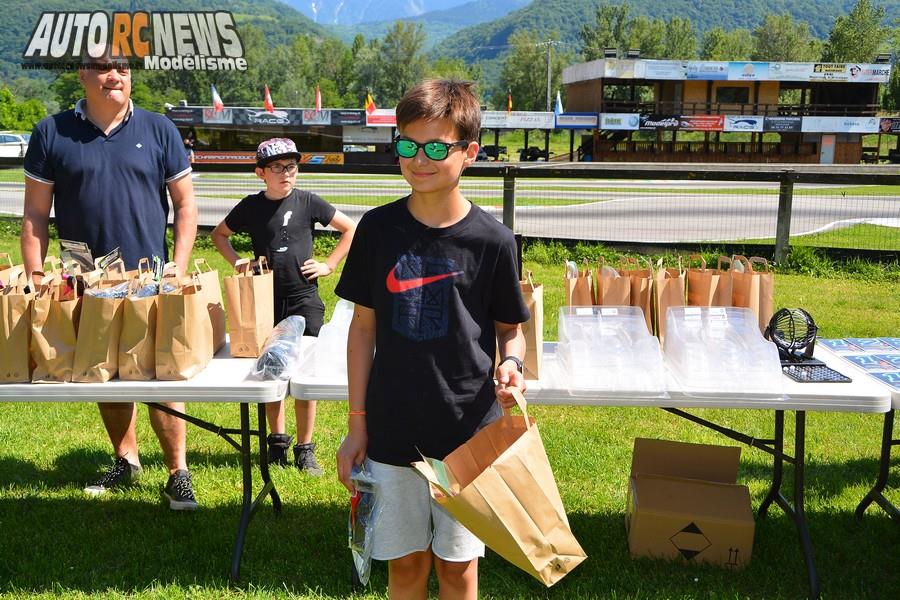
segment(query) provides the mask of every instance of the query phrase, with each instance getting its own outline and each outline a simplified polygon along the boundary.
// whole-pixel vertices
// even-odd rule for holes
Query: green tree
[[[8,87],[4,86],[0,89],[0,129],[25,130],[30,130],[47,114],[44,105],[38,100],[33,98],[20,103]]]
[[[56,97],[57,102],[61,110],[66,110],[74,107],[76,102],[83,97],[83,89],[78,78],[77,72],[72,71],[68,72],[61,72],[53,82],[50,87]]]
[[[644,16],[639,16],[627,23],[625,37],[624,50],[639,49],[641,58],[666,58],[665,52],[667,31],[665,21],[657,18],[651,19]]]
[[[596,60],[604,57],[604,49],[609,48],[616,48],[619,54],[626,50],[627,30],[629,8],[627,4],[611,5],[603,4],[597,8],[595,23],[582,25],[581,36],[583,45],[582,52],[586,61]],[[513,44],[511,35],[509,43]]]
[[[423,79],[427,70],[427,59],[422,50],[424,46],[426,37],[423,26],[419,23],[410,23],[398,21],[385,34],[378,56],[378,79],[375,84],[375,90],[380,98],[379,106],[383,107],[394,106],[408,90]]]
[[[885,17],[885,7],[874,7],[869,0],[858,0],[848,14],[837,18],[830,32],[824,47],[823,59],[830,62],[871,62],[878,53],[887,49],[890,36],[892,32],[890,27],[883,25]]]
[[[742,28],[727,31],[720,27],[715,27],[704,33],[700,46],[700,56],[701,60],[724,61],[734,61],[749,60],[753,54],[754,46],[753,36],[748,29]]]
[[[454,59],[441,57],[431,63],[428,69],[427,76],[433,78],[441,78],[474,81],[479,81],[482,77],[481,68],[477,65],[468,65],[461,59]]]
[[[356,101],[348,106],[358,108],[363,108],[367,92],[376,92],[376,85],[381,78],[379,58],[381,51],[381,41],[377,39],[370,40],[368,43],[358,44],[358,41],[362,40],[362,36],[357,36],[352,47],[352,51],[355,58],[352,81],[350,88],[350,94]],[[377,106],[383,105],[382,97],[374,97]]]
[[[514,110],[532,110],[543,111],[547,109],[546,95],[547,91],[547,41],[538,40],[536,34],[528,30],[519,30],[510,35],[509,42],[512,47],[503,60],[499,84],[492,94],[500,108],[506,108],[507,89],[512,93]],[[573,60],[571,54],[557,51],[556,46],[556,35],[554,34],[549,42],[551,46],[550,59],[550,89],[554,91],[561,88],[561,76],[563,68]]]
[[[672,17],[666,24],[666,29],[664,58],[671,59],[681,59],[685,60],[697,58],[697,40],[691,20],[687,18],[677,17]]]
[[[821,42],[812,36],[808,23],[804,22],[796,22],[788,12],[780,15],[767,15],[763,23],[753,32],[754,42],[754,51],[752,59],[756,60],[798,62],[807,62],[819,60],[821,53]]]

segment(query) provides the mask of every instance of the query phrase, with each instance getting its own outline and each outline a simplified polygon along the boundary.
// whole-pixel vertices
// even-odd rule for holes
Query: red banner
[[[689,116],[680,116],[680,129],[684,130],[703,131],[720,131],[724,130],[724,115],[693,115]]]

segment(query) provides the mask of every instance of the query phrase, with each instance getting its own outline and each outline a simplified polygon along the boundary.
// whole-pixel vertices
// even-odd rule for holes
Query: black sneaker
[[[127,486],[135,482],[139,479],[143,469],[139,466],[129,463],[125,457],[117,457],[114,462],[101,477],[84,488],[84,492],[92,496],[97,496],[103,494],[113,488],[119,488]]]
[[[294,466],[314,477],[318,477],[324,475],[324,470],[318,464],[315,457],[314,452],[316,446],[315,443],[309,443],[305,444],[297,444],[293,446],[294,456]]]
[[[195,499],[190,471],[180,469],[170,476],[164,489],[163,494],[168,500],[170,509],[179,511],[190,510],[195,510],[199,507]]]
[[[267,452],[268,464],[274,464],[283,467],[289,466],[288,451],[291,445],[293,438],[286,434],[277,434],[273,433],[268,435],[267,440],[268,454]]]

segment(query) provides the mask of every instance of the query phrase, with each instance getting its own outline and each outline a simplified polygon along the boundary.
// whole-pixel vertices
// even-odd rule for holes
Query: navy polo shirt
[[[83,111],[83,100],[74,108],[43,119],[34,129],[24,161],[25,176],[53,185],[53,205],[60,238],[85,242],[89,246],[94,257],[105,255],[116,247],[120,247],[127,269],[136,268],[140,258],[155,256],[167,261],[165,233],[168,216],[166,183],[187,175],[191,170],[180,135],[172,122],[164,116],[131,106],[127,118],[107,135],[88,119]]]

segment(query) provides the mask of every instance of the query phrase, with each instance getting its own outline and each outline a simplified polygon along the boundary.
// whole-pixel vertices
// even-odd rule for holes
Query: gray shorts
[[[377,560],[391,560],[400,558],[415,552],[431,549],[436,557],[449,562],[466,562],[484,556],[485,545],[431,498],[427,482],[410,467],[399,467],[366,459],[366,468],[373,476],[378,485],[382,501],[382,511],[376,522],[373,536],[374,542],[372,557]]]

